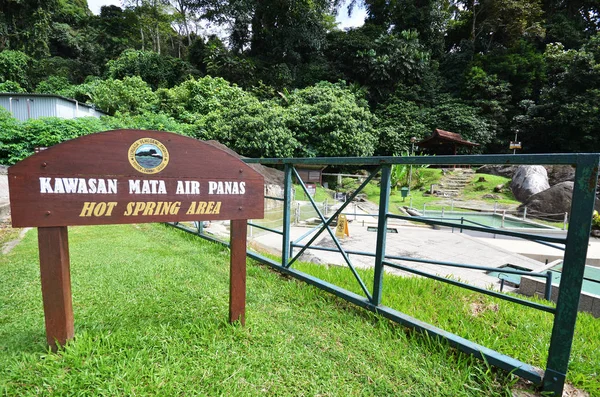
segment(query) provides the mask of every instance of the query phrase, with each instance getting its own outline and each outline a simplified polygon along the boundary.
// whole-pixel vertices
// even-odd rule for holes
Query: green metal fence
[[[497,155],[409,157],[245,159],[247,163],[283,166],[285,178],[283,199],[271,197],[267,199],[283,200],[283,229],[279,230],[256,224],[252,226],[282,235],[281,259],[280,263],[249,250],[249,256],[281,272],[299,279],[400,324],[445,340],[452,346],[542,386],[542,390],[558,396],[562,394],[568,366],[584,272],[598,173],[600,154],[545,154],[541,155]],[[497,268],[408,257],[386,255],[387,219],[408,219],[432,225],[456,227],[456,223],[430,218],[409,218],[389,213],[390,183],[391,168],[392,164],[471,165],[496,164],[535,165],[568,164],[576,167],[570,225],[566,238],[525,233],[469,223],[461,225],[462,229],[521,238],[565,249],[564,264],[556,307],[535,302],[420,271],[395,262],[400,260],[488,271],[498,270]],[[402,270],[553,314],[554,320],[545,371],[431,325],[381,304],[382,296],[383,275],[385,267]],[[376,166],[375,170],[340,208],[328,217],[324,216],[307,191],[306,187],[297,174],[295,165],[312,164],[342,166]],[[356,195],[380,172],[380,202],[377,220],[377,238],[374,252],[350,251],[344,249],[329,226],[341,214]],[[295,269],[293,265],[307,249],[340,252],[362,291],[360,295]],[[314,229],[292,242],[290,238],[290,229],[293,177],[304,190],[322,223],[315,228],[316,232],[305,245],[299,242],[315,232]],[[375,258],[373,285],[369,288],[361,278],[348,254],[369,256]],[[321,247],[313,244],[322,232],[328,233],[337,248]],[[548,279],[548,273],[533,273],[516,270],[502,269],[502,273],[523,274]],[[173,225],[211,240],[217,241],[202,232],[202,227],[199,222],[196,229],[192,229],[183,225]],[[547,282],[546,297],[552,284]]]

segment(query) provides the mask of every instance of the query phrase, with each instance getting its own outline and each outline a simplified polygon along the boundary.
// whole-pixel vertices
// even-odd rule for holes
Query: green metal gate
[[[282,235],[281,259],[280,263],[249,250],[249,256],[281,272],[299,279],[400,324],[445,340],[453,346],[541,386],[543,390],[558,396],[562,395],[570,356],[583,278],[597,182],[600,154],[546,154],[542,155],[486,155],[464,156],[338,158],[314,158],[244,159],[248,163],[284,166],[284,198],[269,197],[265,198],[283,201],[283,230],[278,230],[255,224],[250,225]],[[396,260],[431,263],[443,266],[458,267],[490,271],[498,268],[386,255],[386,232],[388,219],[414,219],[389,213],[390,181],[391,168],[393,164],[419,165],[423,164],[440,165],[480,165],[485,164],[522,165],[572,165],[576,166],[570,225],[566,238],[530,234],[469,224],[461,225],[462,229],[517,237],[556,247],[565,247],[564,264],[556,307],[538,303],[420,271],[394,262]],[[545,371],[441,329],[388,307],[381,305],[384,267],[399,269],[553,314],[554,320]],[[336,212],[326,218],[319,210],[293,166],[306,164],[345,166],[373,166],[377,168]],[[380,196],[376,245],[375,252],[345,251],[329,226],[354,198],[378,173],[381,173]],[[295,269],[293,265],[307,249],[337,251],[341,253],[362,291],[360,295]],[[298,244],[303,238],[291,242],[290,233],[292,180],[294,176],[303,189],[321,221],[316,234],[305,244]],[[375,257],[374,282],[370,290],[363,281],[350,260],[349,254]],[[335,249],[312,245],[322,232],[328,233],[336,245]],[[427,224],[454,227],[457,225],[443,220],[421,218],[417,220]],[[177,224],[173,225],[208,239],[215,240],[202,232],[202,227],[199,222],[196,230]],[[547,273],[534,274],[517,270],[502,269],[503,273],[524,274],[547,279]],[[293,255],[293,248],[301,249]]]

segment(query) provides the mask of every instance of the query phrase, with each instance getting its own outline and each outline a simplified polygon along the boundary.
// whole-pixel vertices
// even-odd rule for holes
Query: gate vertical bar
[[[589,239],[598,173],[599,155],[589,155],[579,155],[576,165],[575,180],[571,211],[571,220],[568,232],[555,318],[549,347],[547,365],[543,381],[543,390],[552,392],[556,396],[562,396],[571,350],[584,272]]]
[[[290,231],[291,209],[291,203],[292,199],[291,195],[292,189],[292,176],[293,164],[285,164],[284,173],[284,200],[283,217],[282,256],[281,261],[283,267],[287,267],[290,255]]]
[[[380,305],[381,303],[383,276],[383,262],[385,255],[387,231],[387,216],[389,204],[391,167],[388,163],[382,166],[380,188],[379,212],[378,221],[375,264],[374,271],[374,282],[372,300],[373,305]]]

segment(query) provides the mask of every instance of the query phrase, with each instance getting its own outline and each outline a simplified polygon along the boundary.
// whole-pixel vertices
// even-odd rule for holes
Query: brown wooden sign
[[[38,227],[38,239],[47,341],[53,348],[73,337],[74,329],[71,295],[67,226],[182,221],[231,220],[230,299],[230,321],[245,321],[246,245],[247,219],[258,219],[264,216],[263,177],[239,159],[210,144],[168,132],[133,130],[116,130],[81,137],[43,150],[9,168],[9,186],[13,227]]]
[[[9,182],[13,227],[85,225],[179,221],[189,220],[250,219],[263,217],[263,177],[237,158],[213,146],[194,139],[166,132],[130,130],[118,130],[86,136],[51,147],[20,162],[9,169]]]

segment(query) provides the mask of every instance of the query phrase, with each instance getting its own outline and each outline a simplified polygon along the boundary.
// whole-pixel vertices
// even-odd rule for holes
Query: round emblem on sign
[[[130,147],[128,153],[128,158],[131,165],[138,171],[147,174],[154,174],[163,170],[167,165],[169,161],[169,153],[165,146],[158,140],[151,138],[143,138],[134,142]]]

